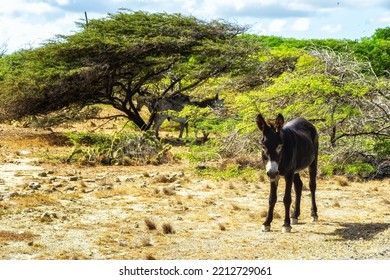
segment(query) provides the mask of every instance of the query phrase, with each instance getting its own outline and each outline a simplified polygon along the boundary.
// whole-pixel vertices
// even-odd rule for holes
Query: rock
[[[90,178],[85,179],[83,180],[88,183],[92,183],[96,182],[96,179]]]
[[[46,212],[42,214],[40,218],[41,222],[48,222],[52,221],[50,213]]]
[[[143,177],[143,175],[133,175],[131,176],[126,178],[125,181],[126,182],[132,182],[137,180]]]
[[[177,188],[181,188],[182,186],[180,182],[176,182],[172,184],[171,187],[172,189],[176,190]]]
[[[45,172],[40,172],[42,173],[38,173],[38,177],[46,177],[49,175]]]
[[[99,188],[99,190],[103,190],[108,191],[106,190],[111,190],[114,188],[112,186],[108,185],[103,185],[103,186]]]
[[[69,186],[65,188],[65,191],[74,191],[75,190],[75,186]]]
[[[28,184],[28,187],[35,190],[39,189],[41,186],[42,185],[38,182],[32,182]]]
[[[200,170],[204,170],[208,168],[207,167],[205,164],[198,164],[196,167],[196,169]]]
[[[77,176],[71,176],[69,179],[69,181],[78,181],[79,179],[79,177]]]
[[[46,212],[42,214],[40,218],[41,222],[51,222],[54,217],[54,219],[58,219],[58,218],[57,214],[53,212],[53,213]]]

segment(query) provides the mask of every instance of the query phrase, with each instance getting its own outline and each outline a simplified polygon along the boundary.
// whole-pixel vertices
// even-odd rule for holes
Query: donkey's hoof
[[[262,226],[262,232],[270,232],[271,230],[271,226],[263,225]]]
[[[292,227],[290,226],[283,226],[282,229],[282,233],[290,233],[292,229]]]
[[[314,222],[318,221],[318,216],[313,216],[312,218],[312,222]]]
[[[291,218],[291,224],[294,225],[298,224],[298,219],[296,218]]]

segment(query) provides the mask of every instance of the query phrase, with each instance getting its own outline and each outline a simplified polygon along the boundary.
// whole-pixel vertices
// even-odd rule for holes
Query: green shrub
[[[377,170],[372,164],[363,162],[354,162],[356,163],[346,164],[343,169],[346,175],[349,175],[363,177],[373,177],[377,172]]]

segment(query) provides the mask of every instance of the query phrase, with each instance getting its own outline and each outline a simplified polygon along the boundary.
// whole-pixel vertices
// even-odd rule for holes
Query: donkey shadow
[[[374,238],[378,234],[385,231],[390,228],[390,223],[340,223],[341,228],[336,229],[334,232],[328,235],[332,235],[339,236],[341,240],[370,240]]]

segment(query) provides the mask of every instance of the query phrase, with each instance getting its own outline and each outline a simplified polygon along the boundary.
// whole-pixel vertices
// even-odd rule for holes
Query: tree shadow
[[[361,239],[366,240],[370,240],[374,238],[378,234],[390,228],[390,223],[341,223],[342,228],[336,229],[331,235],[339,236],[343,240],[359,240]]]

